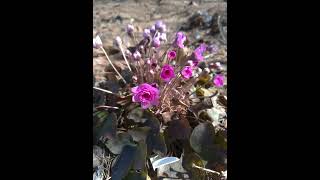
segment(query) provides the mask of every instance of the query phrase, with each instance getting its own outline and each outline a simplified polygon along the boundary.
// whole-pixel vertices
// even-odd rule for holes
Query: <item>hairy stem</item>
[[[132,70],[128,61],[125,55],[122,45],[120,44],[119,46],[123,56],[128,67],[131,72],[132,72]]]

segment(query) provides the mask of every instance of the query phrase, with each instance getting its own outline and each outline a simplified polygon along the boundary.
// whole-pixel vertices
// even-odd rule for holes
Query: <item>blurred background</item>
[[[115,36],[120,35],[122,38],[125,33],[125,29],[127,24],[131,23],[137,28],[136,31],[142,33],[137,33],[137,38],[141,37],[144,28],[149,28],[157,20],[162,20],[166,23],[168,32],[167,34],[172,34],[178,30],[184,31],[187,34],[189,41],[194,42],[203,40],[210,43],[226,44],[226,14],[227,4],[226,0],[197,0],[193,1],[189,0],[94,0],[93,13],[93,36],[99,34],[106,46],[111,45]],[[225,37],[222,39],[220,31],[224,31]],[[221,17],[220,23],[221,21],[220,28],[218,20],[220,15]]]

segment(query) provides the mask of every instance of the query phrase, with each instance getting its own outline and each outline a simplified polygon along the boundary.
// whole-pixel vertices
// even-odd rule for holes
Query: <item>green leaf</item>
[[[118,133],[114,139],[109,139],[105,144],[108,149],[114,154],[120,154],[124,146],[129,145],[134,145],[132,137],[127,133]]]
[[[215,144],[220,148],[225,151],[227,151],[227,130],[224,130],[220,129],[220,131],[219,129],[215,135]]]
[[[115,138],[116,136],[117,120],[116,114],[113,112],[109,114],[103,124],[99,131],[99,137],[103,136],[108,138],[111,139]]]
[[[191,132],[192,129],[191,128],[189,122],[186,118],[179,118],[178,116],[174,115],[173,114],[171,121],[168,122],[168,128],[165,130],[169,132],[168,133],[170,140],[180,139],[181,140],[185,139],[189,139]]]
[[[153,113],[150,112],[145,110],[144,113],[143,118],[146,119],[145,123],[142,125],[149,127],[150,127],[152,132],[159,133],[160,131],[160,124],[159,120],[155,117]]]
[[[165,155],[167,152],[167,148],[165,142],[164,135],[161,133],[155,133],[151,131],[150,131],[146,141],[148,149],[148,155],[149,155],[153,152],[160,155]]]
[[[214,142],[215,136],[215,130],[212,124],[205,122],[207,123],[201,123],[197,126],[194,129],[190,137],[190,144],[194,151],[200,155],[202,159],[207,160],[209,160],[215,158],[215,153],[217,149],[215,146]]]
[[[147,147],[145,143],[146,142],[140,141],[138,144],[136,152],[134,156],[133,155],[134,160],[131,168],[128,174],[124,179],[125,180],[146,180],[147,178],[146,157],[147,159]]]
[[[116,160],[116,161],[111,169],[111,179],[114,180],[122,180],[128,173],[131,166],[133,162],[134,158],[133,158],[136,153],[137,149],[137,147],[129,145],[125,145],[122,150],[121,153]]]
[[[205,172],[193,167],[192,168],[193,164],[194,164],[201,167],[204,167],[204,165],[200,157],[200,156],[195,153],[189,152],[184,152],[184,153],[182,157],[182,164],[183,168],[187,170],[187,171],[191,173],[191,176],[195,179],[205,179]]]
[[[138,143],[137,150],[135,156],[134,155],[133,169],[137,171],[140,171],[146,168],[147,149],[147,144],[146,146],[145,142],[141,141],[139,142]]]
[[[141,107],[138,107],[132,110],[128,113],[127,118],[132,120],[137,123],[144,123],[147,119],[144,118],[144,113],[145,109],[144,111]]]
[[[141,141],[145,142],[147,138],[147,136],[151,128],[149,127],[135,127],[135,128],[128,130],[128,133],[132,136],[133,140],[137,142]]]
[[[129,133],[133,135],[135,140],[139,141],[144,139],[146,133],[147,134],[146,138],[147,150],[147,154],[149,155],[153,152],[157,153],[158,154],[166,154],[167,150],[167,148],[165,144],[164,138],[162,134],[160,134],[160,124],[159,120],[155,117],[153,113],[149,112],[148,110],[144,110],[140,108],[136,108],[130,113],[132,114],[129,113],[127,117],[135,120],[135,122],[140,122],[142,127],[138,128],[134,128],[134,129],[129,131]]]
[[[147,180],[147,169],[142,170],[144,171],[140,171],[130,170],[128,174],[124,179],[125,180]]]
[[[93,122],[94,128],[98,128],[102,126],[103,123],[108,116],[108,112],[104,110],[102,111],[97,111],[93,113]]]

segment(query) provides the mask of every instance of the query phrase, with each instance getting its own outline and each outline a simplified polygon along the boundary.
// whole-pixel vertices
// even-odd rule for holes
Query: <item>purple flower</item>
[[[141,59],[141,55],[139,51],[135,51],[133,54],[133,58],[135,61],[139,61]]]
[[[150,28],[150,32],[152,36],[155,34],[156,30],[155,25],[154,25]]]
[[[204,59],[203,57],[203,53],[206,51],[207,45],[206,46],[203,42],[198,48],[197,47],[193,53],[194,60],[198,61],[202,61]]]
[[[128,24],[127,27],[127,34],[132,37],[133,36],[134,26],[130,24]]]
[[[172,60],[176,57],[176,52],[173,50],[172,50],[168,52],[168,57],[171,61]]]
[[[185,79],[190,79],[188,78],[192,77],[193,74],[191,66],[186,66],[182,69],[181,74]]]
[[[166,34],[167,33],[160,33],[159,37],[160,41],[167,41]]]
[[[145,109],[149,108],[149,107],[154,105],[154,106],[158,105],[160,96],[160,92],[159,89],[156,88],[151,85],[147,84],[148,83],[143,83],[136,87],[134,87],[130,90],[133,94],[132,101],[134,102],[138,102],[140,103],[142,108]]]
[[[171,66],[167,64],[163,66],[161,72],[160,76],[163,80],[167,82],[170,81],[174,76],[175,78],[174,70],[175,69]]]
[[[217,45],[215,44],[211,44],[213,45],[208,46],[207,50],[212,54],[217,54],[217,53],[219,49]]]
[[[147,39],[148,38],[152,35],[151,34],[150,29],[144,29],[143,33],[143,37]]]
[[[114,45],[117,47],[121,47],[120,46],[122,43],[122,41],[120,37],[118,36],[117,36],[114,41]]]
[[[218,87],[222,87],[224,84],[224,76],[219,74],[215,76],[213,81],[214,85]]]
[[[166,31],[166,26],[161,20],[157,20],[159,21],[156,21],[155,25],[155,29],[160,32],[162,33]]]
[[[184,42],[186,41],[186,37],[182,32],[178,32],[176,35],[176,39],[175,40],[174,45],[180,48],[184,48]]]
[[[152,42],[152,46],[157,48],[158,47],[159,47],[161,43],[160,40],[159,36],[158,36],[154,38]]]

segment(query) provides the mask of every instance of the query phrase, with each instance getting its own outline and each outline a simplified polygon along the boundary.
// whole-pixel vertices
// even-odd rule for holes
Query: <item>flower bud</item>
[[[156,30],[155,25],[154,25],[150,28],[150,32],[152,36],[155,34]]]
[[[139,61],[141,59],[141,55],[139,51],[135,51],[133,54],[133,58],[135,61]]]
[[[139,48],[140,51],[143,51],[144,50],[144,46],[142,45],[140,45]]]
[[[155,29],[162,33],[166,31],[166,26],[161,20],[157,20],[159,21],[156,21],[155,25]]]
[[[115,39],[114,44],[115,46],[119,47],[122,43],[122,41],[120,37],[118,35]]]
[[[103,44],[100,37],[97,35],[93,40],[93,48],[99,49],[99,48],[103,47]]]
[[[132,55],[132,54],[128,49],[126,50],[125,51],[125,55],[129,57],[133,56]]]
[[[127,34],[131,37],[133,37],[134,27],[133,25],[129,24],[127,26]]]
[[[151,35],[150,29],[144,29],[143,33],[143,37],[146,39],[150,37]]]

